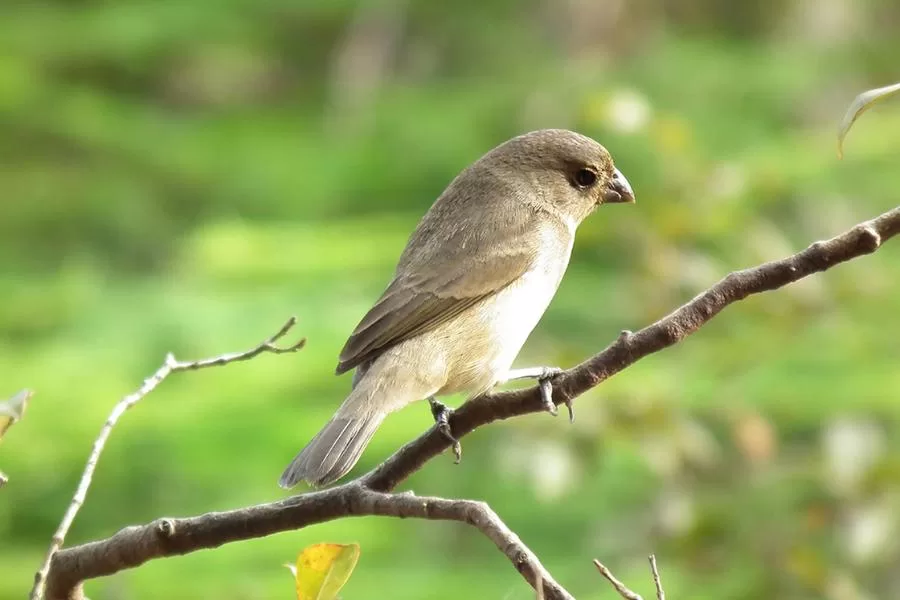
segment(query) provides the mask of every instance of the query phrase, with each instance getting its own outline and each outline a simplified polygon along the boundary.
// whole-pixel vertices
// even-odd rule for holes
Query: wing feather
[[[374,306],[364,317],[347,341],[340,355],[336,372],[340,374],[376,357],[394,345],[433,329],[507,286],[531,268],[537,257],[539,240],[537,216],[530,210],[518,208],[509,209],[514,203],[485,211],[473,211],[458,199],[466,193],[515,193],[515,190],[486,189],[466,191],[466,183],[458,178],[424,217],[410,239],[399,262],[395,276]]]

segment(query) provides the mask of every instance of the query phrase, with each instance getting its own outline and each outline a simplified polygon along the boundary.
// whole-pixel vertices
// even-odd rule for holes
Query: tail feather
[[[335,481],[347,473],[356,463],[378,427],[384,418],[383,414],[376,412],[359,415],[339,415],[332,418],[320,432],[303,448],[286,469],[279,480],[279,485],[286,489],[291,487],[304,480],[314,486],[323,486]]]

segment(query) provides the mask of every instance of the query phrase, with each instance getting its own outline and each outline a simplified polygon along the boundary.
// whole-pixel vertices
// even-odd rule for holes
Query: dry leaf
[[[297,596],[298,600],[334,600],[342,587],[346,584],[359,558],[360,548],[358,544],[343,544],[321,543],[306,547],[298,556],[295,567],[290,568],[295,577]]]
[[[853,101],[844,116],[840,124],[838,135],[838,157],[843,158],[843,142],[850,128],[860,115],[867,110],[877,102],[900,92],[900,83],[891,85],[866,91],[858,95]]]

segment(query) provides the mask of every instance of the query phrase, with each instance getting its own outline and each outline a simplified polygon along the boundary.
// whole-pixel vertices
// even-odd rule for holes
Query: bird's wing
[[[376,357],[392,346],[434,328],[515,281],[533,265],[537,257],[540,236],[533,218],[525,213],[505,214],[502,226],[493,221],[462,214],[444,215],[442,219],[431,211],[414,233],[401,259],[394,278],[373,308],[366,314],[346,343],[340,355],[336,372],[340,374]],[[436,220],[446,225],[448,216],[452,218],[452,232],[442,231],[440,235],[434,235]]]

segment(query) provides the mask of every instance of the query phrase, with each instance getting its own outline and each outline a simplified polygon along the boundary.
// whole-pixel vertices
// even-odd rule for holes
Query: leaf
[[[838,157],[843,158],[843,142],[850,128],[861,114],[870,108],[877,102],[900,92],[900,83],[866,91],[858,95],[852,102],[844,116],[840,124],[838,135]]]
[[[357,563],[360,553],[359,544],[341,544],[321,543],[308,546],[298,556],[295,569],[290,569],[295,576],[297,596],[298,600],[334,600],[341,588],[345,585]]]
[[[0,402],[0,441],[9,428],[23,416],[28,402],[33,394],[32,391],[26,389],[19,392],[7,401]]]

